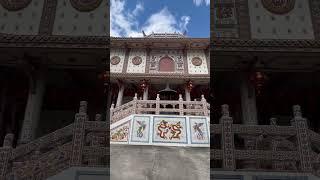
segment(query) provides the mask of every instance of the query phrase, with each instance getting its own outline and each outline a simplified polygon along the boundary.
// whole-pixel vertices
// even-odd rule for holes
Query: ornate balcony
[[[160,100],[159,96],[158,94],[156,100],[138,100],[136,93],[132,101],[115,108],[113,103],[110,110],[110,115],[111,123],[114,123],[130,115],[135,114],[148,114],[153,115],[151,114],[160,115],[158,114],[165,115],[179,115],[184,116],[182,115],[195,116],[210,116],[210,104],[206,100],[202,94],[201,101],[185,101],[182,99],[182,95],[179,95],[179,99],[176,101]]]
[[[271,117],[270,125],[251,125],[233,124],[233,120],[229,113],[228,105],[222,105],[222,116],[219,124],[211,124],[211,136],[211,159],[214,170],[229,170],[233,171],[246,170],[279,172],[291,172],[312,173],[318,176],[320,175],[320,154],[319,156],[320,135],[308,129],[307,120],[302,117],[300,106],[297,105],[293,107],[293,117],[289,126],[278,126],[275,119]]]

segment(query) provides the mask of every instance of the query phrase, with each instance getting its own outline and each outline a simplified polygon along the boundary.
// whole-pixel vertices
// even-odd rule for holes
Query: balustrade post
[[[222,117],[220,118],[220,122],[222,125],[222,142],[223,162],[223,168],[227,169],[228,170],[234,170],[236,166],[235,164],[234,149],[235,145],[234,144],[234,133],[232,132],[232,128],[233,120],[231,116],[230,118],[229,107],[228,105],[222,105]]]
[[[205,98],[204,99],[204,95],[201,95],[201,103],[202,101],[203,112],[204,116],[208,116],[209,115],[208,111],[207,102]]]
[[[135,93],[135,95],[133,99],[133,114],[136,114],[137,112],[137,104],[138,98],[137,97],[137,93]]]
[[[89,120],[88,119],[87,110],[87,102],[85,101],[81,101],[80,103],[79,114],[78,112],[75,116],[75,119],[73,133],[73,137],[72,144],[73,142],[72,149],[72,153],[70,161],[70,165],[73,166],[81,166],[82,162],[82,158],[84,142],[85,138],[85,121]]]
[[[302,117],[301,107],[298,105],[294,105],[293,108],[293,113],[294,117],[291,121],[291,125],[295,127],[297,136],[298,149],[300,156],[300,160],[301,170],[305,172],[312,172],[312,163],[311,148],[309,140],[308,131],[308,126],[307,119]]]
[[[156,113],[155,111],[156,115],[158,115],[160,114],[160,99],[159,94],[157,94],[156,103]]]
[[[6,179],[6,173],[8,169],[8,165],[11,158],[12,150],[12,146],[14,138],[14,134],[6,134],[6,135],[3,142],[3,146],[4,147],[0,148],[0,179]]]
[[[184,110],[183,103],[183,99],[181,94],[179,94],[179,113],[180,115],[184,115]]]
[[[110,121],[113,122],[113,118],[111,117],[113,117],[114,105],[115,104],[111,104],[110,111]]]

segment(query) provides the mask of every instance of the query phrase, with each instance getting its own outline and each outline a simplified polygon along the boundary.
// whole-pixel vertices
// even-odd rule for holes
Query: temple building
[[[111,123],[110,128],[110,175],[111,179],[173,179],[180,180],[209,179],[210,159],[209,149],[210,145],[210,105],[207,100],[209,96],[210,70],[209,38],[192,38],[180,33],[154,33],[138,38],[112,37],[110,52],[110,76],[111,90],[109,94],[110,114]],[[125,173],[122,173],[125,166]]]
[[[319,67],[320,37],[319,11],[320,7],[319,0],[289,0],[278,1],[270,0],[214,0],[211,9],[212,20],[211,27],[211,79],[213,87],[213,98],[210,104],[212,108],[211,115],[211,173],[214,180],[230,179],[245,180],[253,180],[306,179],[310,180],[319,179],[319,143],[320,137],[319,133],[320,81]]]
[[[105,99],[104,84],[105,63],[109,56],[109,27],[107,23],[109,19],[109,5],[107,0],[80,1],[72,0],[28,0],[14,1],[0,0],[0,7],[0,102],[0,180],[23,179],[29,180],[40,179],[82,179],[89,176],[95,179],[106,179],[108,175],[109,156],[108,147],[109,141],[106,135],[109,131],[105,120],[107,107]]]

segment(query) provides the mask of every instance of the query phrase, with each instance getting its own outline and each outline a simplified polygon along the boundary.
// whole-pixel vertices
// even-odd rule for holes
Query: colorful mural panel
[[[129,133],[130,125],[130,121],[128,121],[124,123],[112,129],[111,128],[110,137],[110,141],[113,142],[128,142]]]
[[[187,143],[187,135],[186,118],[184,117],[169,117],[155,116],[153,120],[153,142],[170,143]]]
[[[190,122],[191,139],[191,143],[194,144],[205,144],[209,143],[209,134],[207,122],[206,118],[193,118],[191,117],[189,118]]]
[[[149,141],[150,122],[150,117],[146,116],[135,116],[133,120],[133,121],[132,127],[131,142],[143,142],[148,143]]]

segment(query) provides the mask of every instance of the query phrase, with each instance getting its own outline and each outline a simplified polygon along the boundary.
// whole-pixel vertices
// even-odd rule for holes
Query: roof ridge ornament
[[[149,38],[186,38],[186,31],[185,31],[182,33],[178,32],[170,33],[167,32],[157,33],[152,32],[152,33],[148,35],[147,36],[143,30],[142,32],[144,36],[144,37]]]

